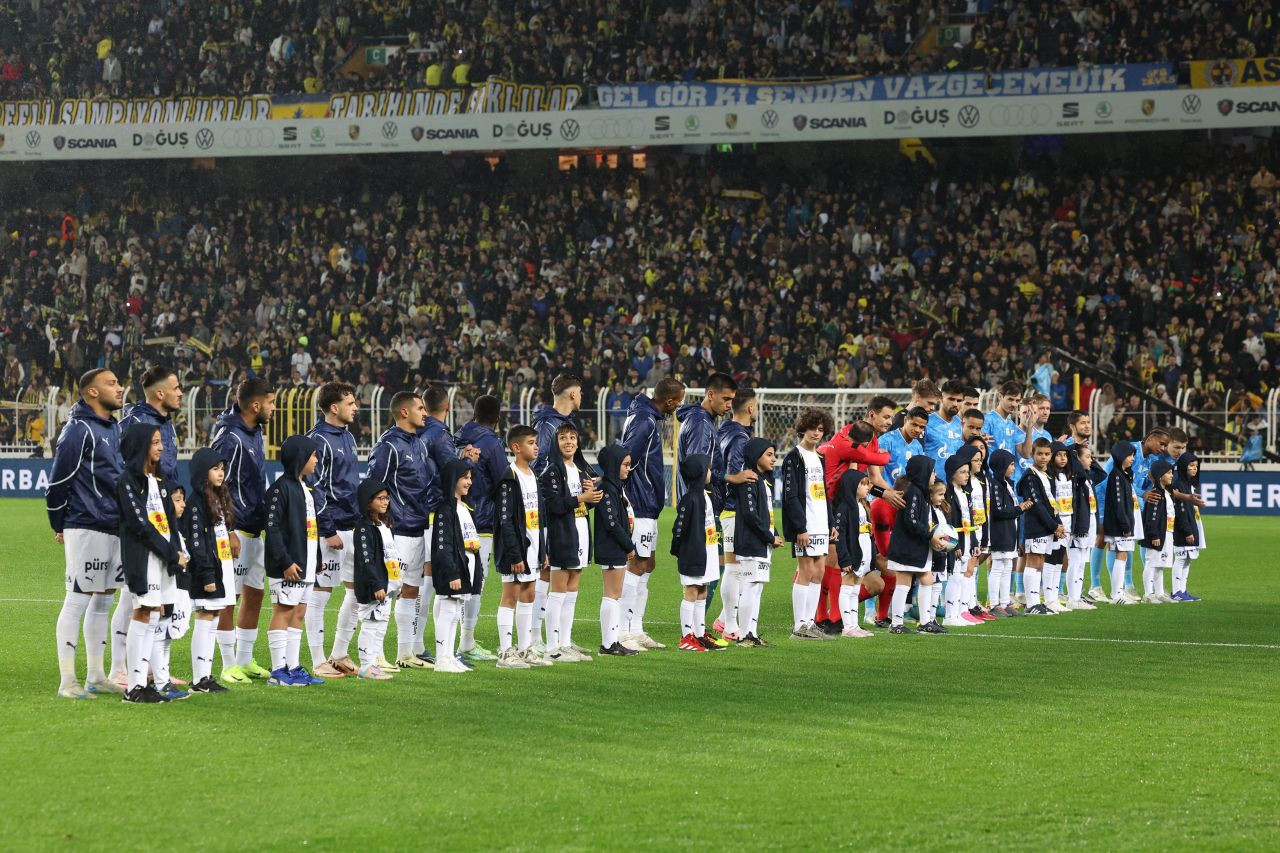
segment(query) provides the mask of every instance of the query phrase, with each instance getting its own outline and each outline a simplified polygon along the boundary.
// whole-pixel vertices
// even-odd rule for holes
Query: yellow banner
[[[257,95],[244,97],[186,97],[176,98],[84,99],[5,101],[0,104],[0,125],[16,126],[39,125],[103,125],[108,124],[255,121],[265,120],[270,116],[271,100],[269,96]]]
[[[1234,60],[1199,61],[1190,62],[1191,85],[1195,88],[1231,87],[1269,85],[1280,83],[1280,57],[1265,57],[1261,58]]]

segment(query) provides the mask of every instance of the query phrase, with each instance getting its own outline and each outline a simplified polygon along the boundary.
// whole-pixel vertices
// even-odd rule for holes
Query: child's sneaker
[[[345,656],[337,659],[330,659],[327,663],[340,672],[345,675],[353,675],[358,673],[359,668],[349,656]],[[319,672],[319,667],[316,671]]]
[[[268,670],[251,660],[249,664],[243,666],[242,669],[249,678],[256,679],[267,679],[272,674]]]
[[[413,655],[405,657],[398,657],[395,662],[395,666],[402,670],[405,669],[428,669],[428,664],[418,656]]]
[[[866,630],[856,625],[845,628],[842,632],[841,636],[851,638],[866,638],[876,636],[871,632]]]
[[[723,634],[725,625],[722,619],[717,618],[713,623],[712,630],[718,633]]]
[[[281,667],[281,668],[271,671],[267,680],[267,684],[273,686],[301,687],[306,685],[296,681],[288,668]]]
[[[382,671],[375,663],[364,667],[358,670],[358,677],[362,679],[385,681],[392,680],[393,676]]]
[[[246,685],[252,683],[252,680],[242,666],[234,665],[233,666],[224,668],[219,679],[224,685]]]
[[[85,683],[84,689],[87,693],[96,695],[105,694],[123,694],[127,688],[120,687],[113,681],[109,679],[100,679],[102,680],[89,681]]]
[[[155,687],[156,691],[168,701],[176,701],[188,698],[189,692],[178,688],[171,680],[170,682]]]
[[[435,673],[450,674],[461,674],[472,671],[455,658],[446,658],[437,660],[435,668]]]
[[[400,672],[400,668],[396,665],[391,663],[384,658],[386,657],[379,657],[376,664],[382,671],[390,673],[396,673]]]
[[[169,701],[153,687],[149,685],[141,685],[131,689],[122,696],[122,701],[127,703],[138,704],[156,704],[165,703]]]
[[[526,669],[530,668],[530,664],[525,661],[518,650],[513,646],[508,648],[499,655],[497,660],[496,667],[506,669]]]
[[[531,667],[544,667],[553,666],[552,662],[541,655],[532,647],[520,653],[522,660]]]
[[[207,676],[194,684],[191,688],[191,692],[206,694],[222,693],[229,692],[228,688],[223,686],[210,676]]]
[[[305,686],[317,686],[325,684],[324,679],[315,676],[308,672],[302,666],[298,666],[289,671],[291,676],[298,682]]]
[[[314,672],[315,676],[327,679],[338,679],[343,677],[347,674],[337,668],[332,661],[326,660],[315,667]]]
[[[677,647],[680,651],[701,652],[706,652],[707,650],[693,634],[686,634],[680,640]]]

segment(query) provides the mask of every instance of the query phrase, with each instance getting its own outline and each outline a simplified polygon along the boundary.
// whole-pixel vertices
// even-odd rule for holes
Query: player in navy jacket
[[[505,474],[509,466],[503,442],[496,433],[501,413],[501,402],[493,395],[482,395],[476,399],[473,420],[464,425],[454,440],[456,454],[472,462],[473,482],[468,499],[480,537],[481,546],[480,557],[481,587],[487,575],[492,555],[494,539],[494,512],[492,496],[497,484]],[[475,629],[479,619],[482,589],[465,601],[459,652],[470,659],[485,661],[496,660],[497,654],[477,644],[475,638]]]
[[[159,471],[163,479],[177,482],[177,443],[176,430],[171,419],[173,415],[180,411],[183,392],[176,372],[169,367],[157,366],[146,371],[139,380],[146,398],[126,409],[120,423],[122,431],[135,423],[154,425],[160,429],[163,448]]]

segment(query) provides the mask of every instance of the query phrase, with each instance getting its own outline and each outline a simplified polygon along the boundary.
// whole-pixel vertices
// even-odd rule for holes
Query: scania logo
[[[53,138],[53,142],[55,149],[60,151],[64,148],[66,141],[65,137],[58,135]]]
[[[393,121],[385,121],[381,127],[381,133],[383,138],[387,140],[392,140],[398,135],[398,125]]]
[[[1191,115],[1198,113],[1201,108],[1201,100],[1198,95],[1188,94],[1181,100],[1181,107],[1184,113]]]
[[[275,133],[272,128],[260,126],[234,128],[223,132],[221,139],[224,145],[239,149],[253,149],[271,147],[275,142]],[[197,143],[199,146],[199,138],[197,134]]]
[[[1052,109],[1046,104],[1021,104],[1019,105],[998,105],[989,110],[989,116],[993,125],[997,127],[1039,127],[1049,125],[1052,121]]]
[[[1224,116],[1228,115],[1232,112],[1233,106],[1233,102],[1228,99],[1223,99],[1218,101],[1217,107],[1219,112]]]
[[[793,116],[793,125],[797,131],[803,131],[807,125],[808,120],[804,114]]]
[[[213,146],[215,139],[213,131],[208,128],[202,128],[196,132],[195,140],[197,147],[203,150],[208,150]]]
[[[779,121],[778,113],[772,109],[767,109],[762,115],[761,119],[763,127],[766,129],[774,129],[777,125]]]
[[[26,135],[26,145],[30,148],[35,148],[39,146],[41,141],[41,136],[37,131],[31,130]]]
[[[559,132],[563,140],[572,142],[577,139],[580,133],[580,124],[574,119],[570,118],[562,121],[559,128]]]
[[[414,126],[411,130],[411,136],[415,142],[423,140],[424,130],[421,126]]]
[[[958,120],[960,125],[965,128],[974,128],[980,121],[980,113],[977,107],[971,104],[966,104],[959,109],[958,114]]]

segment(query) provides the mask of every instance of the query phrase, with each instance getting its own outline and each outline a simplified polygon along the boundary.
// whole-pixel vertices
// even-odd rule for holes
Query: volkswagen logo
[[[980,113],[977,107],[971,104],[962,106],[958,113],[958,120],[960,125],[965,128],[974,128],[980,121]]]
[[[381,133],[383,138],[387,140],[392,140],[398,135],[398,125],[393,121],[385,121],[381,127]]]
[[[1191,115],[1198,113],[1201,107],[1201,101],[1200,97],[1194,94],[1188,94],[1181,100],[1181,106],[1184,113]]]
[[[1019,105],[999,105],[992,108],[989,113],[990,120],[994,126],[1015,128],[1022,127],[1039,127],[1049,125],[1052,121],[1052,109],[1046,104],[1021,104]]]
[[[35,148],[39,146],[41,141],[41,136],[38,131],[33,130],[26,133],[26,143],[28,148]]]
[[[590,138],[596,140],[615,140],[626,141],[633,140],[638,141],[645,136],[645,123],[643,119],[636,117],[634,118],[603,118],[593,119],[587,126],[587,133]]]
[[[764,128],[767,129],[774,129],[777,125],[779,121],[778,113],[772,109],[767,109],[762,115],[761,121]]]
[[[270,147],[275,143],[274,129],[261,126],[250,126],[252,127],[235,128],[225,131],[221,137],[224,145],[239,149],[253,149]],[[199,146],[199,139],[197,135],[197,143]]]
[[[195,134],[195,141],[198,148],[202,150],[209,150],[213,145],[215,140],[213,132],[208,128],[202,128]]]
[[[564,140],[572,142],[578,138],[580,131],[580,125],[575,119],[569,118],[561,122],[559,129],[559,133]]]

